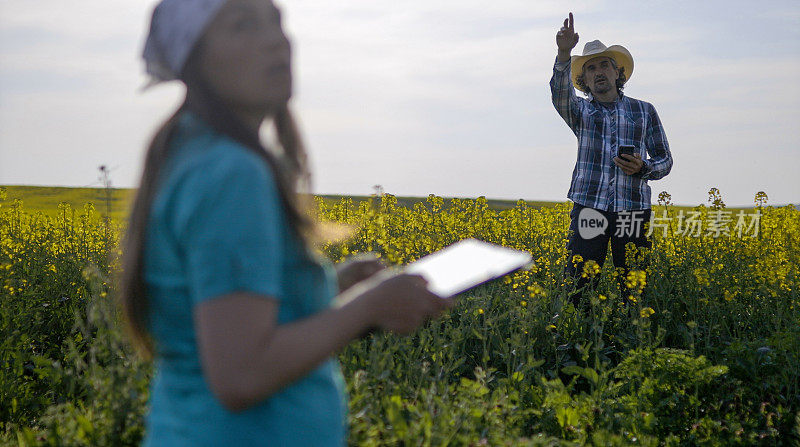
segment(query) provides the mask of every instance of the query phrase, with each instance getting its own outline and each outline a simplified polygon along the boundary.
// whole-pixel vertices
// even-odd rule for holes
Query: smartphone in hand
[[[623,160],[628,161],[628,158],[624,158],[620,155],[626,154],[632,156],[634,156],[635,146],[629,145],[619,145],[618,150],[617,157]]]

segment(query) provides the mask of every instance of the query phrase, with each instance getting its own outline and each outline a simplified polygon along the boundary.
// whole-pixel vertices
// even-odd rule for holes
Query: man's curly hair
[[[617,89],[618,95],[622,93],[624,85],[627,80],[624,67],[618,67],[616,62],[613,58],[609,57],[613,67],[618,70],[619,75],[617,80],[615,84]],[[576,87],[583,92],[587,94],[591,93],[589,86],[585,82],[585,76],[584,78],[585,70],[580,75],[576,77]]]

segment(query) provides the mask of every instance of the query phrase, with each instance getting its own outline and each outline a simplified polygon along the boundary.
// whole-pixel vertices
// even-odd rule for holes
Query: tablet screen
[[[458,294],[492,279],[502,276],[530,264],[533,259],[529,253],[473,239],[465,239],[411,263],[405,267],[404,272],[423,276],[428,282],[428,289],[433,293],[444,298]]]

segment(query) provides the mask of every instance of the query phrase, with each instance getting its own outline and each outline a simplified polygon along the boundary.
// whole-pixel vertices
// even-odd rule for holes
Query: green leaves
[[[564,367],[562,370],[563,373],[569,375],[578,375],[583,377],[587,379],[593,386],[597,386],[599,381],[599,376],[597,372],[593,369],[586,367],[581,367],[574,365]]]

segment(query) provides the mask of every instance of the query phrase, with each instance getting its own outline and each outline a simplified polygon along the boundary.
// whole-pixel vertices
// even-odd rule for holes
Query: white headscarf
[[[160,82],[178,79],[189,55],[206,27],[216,15],[220,8],[227,0],[162,0],[154,9],[151,20],[149,32],[142,55],[146,65],[146,71],[151,79],[142,87],[142,91]]]

